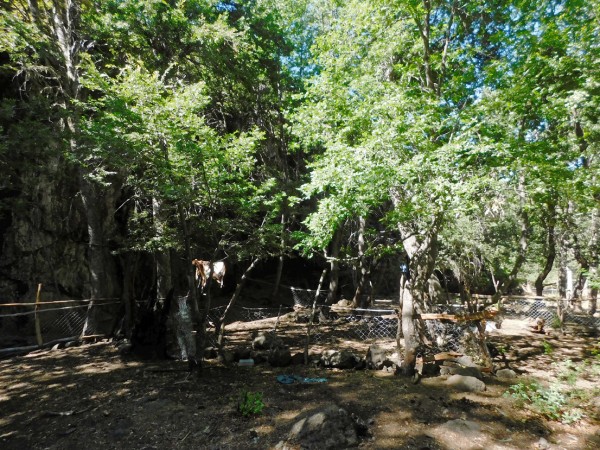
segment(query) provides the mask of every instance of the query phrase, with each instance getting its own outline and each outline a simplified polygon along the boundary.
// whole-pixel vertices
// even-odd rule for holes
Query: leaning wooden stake
[[[35,323],[36,337],[38,346],[42,346],[43,344],[40,321],[39,316],[39,307],[41,292],[42,285],[41,282],[38,286],[36,297],[35,314]]]
[[[316,307],[317,302],[320,294],[321,288],[325,278],[327,271],[327,267],[325,267],[322,273],[313,303],[309,323],[307,329],[307,334],[305,347],[304,352],[304,362],[306,366],[308,363],[308,350],[310,342],[311,330],[313,325]]]

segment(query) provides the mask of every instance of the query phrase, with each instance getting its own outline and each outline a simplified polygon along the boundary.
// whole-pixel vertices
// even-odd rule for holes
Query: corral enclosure
[[[386,370],[327,369],[314,364],[273,367],[265,362],[246,367],[209,358],[198,378],[187,376],[187,365],[178,361],[143,361],[118,351],[119,341],[103,339],[96,343],[44,350],[0,361],[0,402],[4,414],[0,422],[0,442],[5,449],[40,448],[198,448],[253,449],[276,448],[300,449],[301,444],[290,438],[290,431],[302,413],[334,403],[367,423],[368,432],[359,438],[360,448],[444,449],[491,448],[511,450],[525,448],[594,449],[600,446],[598,360],[597,329],[567,323],[565,334],[550,328],[545,335],[531,332],[535,320],[514,314],[544,314],[537,302],[518,300],[500,328],[490,327],[486,337],[495,347],[505,349],[494,357],[494,368],[510,367],[518,374],[516,379],[504,379],[487,372],[481,375],[487,389],[483,392],[465,392],[447,385],[449,375],[425,375],[417,385]],[[395,331],[380,310],[368,314],[358,311],[315,325],[310,358],[317,362],[319,354],[328,350],[348,350],[362,357],[374,342],[393,351]],[[307,324],[296,321],[298,311],[239,307],[227,329],[227,348],[232,352],[250,348],[255,331],[273,331],[279,315],[276,333],[293,352],[303,350]],[[531,405],[515,408],[515,399],[506,397],[512,386],[535,379],[544,384],[561,380],[567,389],[583,392],[568,408],[585,413],[574,423],[549,418]],[[248,391],[260,393],[265,406],[257,416],[244,417],[238,412],[239,396]],[[278,375],[307,379],[326,379],[326,382],[281,384]]]

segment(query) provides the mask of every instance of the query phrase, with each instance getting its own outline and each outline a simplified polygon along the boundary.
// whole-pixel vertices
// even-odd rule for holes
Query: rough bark
[[[272,293],[271,294],[271,299],[275,300],[279,292],[284,263],[284,255],[283,253],[278,256],[278,265],[277,265],[275,281]],[[281,216],[281,223],[282,227],[280,239],[280,246],[282,253],[286,246],[286,238],[287,232],[286,228],[287,220],[287,216],[284,211]]]
[[[401,310],[398,319],[404,340],[404,358],[396,373],[410,377],[414,375],[418,348],[422,341],[422,337],[419,331],[422,327],[418,322],[417,314],[426,308],[425,302],[429,279],[433,272],[438,253],[437,234],[439,228],[441,217],[436,217],[425,232],[415,233],[403,224],[397,224],[408,261],[408,275],[401,274],[400,293]],[[398,193],[393,193],[392,198],[395,207],[401,200]],[[397,339],[399,353],[401,354],[400,339]]]
[[[551,204],[549,207],[550,216],[547,222],[546,235],[546,247],[545,264],[535,281],[536,296],[543,296],[544,281],[552,270],[556,256],[556,247],[555,224],[555,205]]]
[[[158,303],[162,303],[166,299],[167,293],[173,288],[172,278],[170,249],[164,249],[156,252],[154,256],[155,260],[156,282],[156,293]],[[160,239],[165,233],[166,223],[168,212],[165,208],[161,199],[153,196],[152,203],[152,207],[154,226],[156,237]]]
[[[367,302],[363,299],[365,287],[368,282],[368,264],[365,257],[365,244],[364,235],[366,223],[364,216],[360,216],[358,219],[358,226],[359,224],[357,241],[358,255],[358,281],[356,290],[352,301],[354,306],[367,307]]]
[[[327,304],[332,304],[336,302],[339,288],[339,257],[341,241],[342,229],[340,226],[335,232],[330,247],[330,278],[328,294],[326,301]]]

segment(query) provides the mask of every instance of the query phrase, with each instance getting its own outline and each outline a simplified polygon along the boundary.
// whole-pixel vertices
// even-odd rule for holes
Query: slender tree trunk
[[[276,300],[279,290],[283,271],[284,261],[284,255],[283,253],[286,246],[286,238],[287,232],[286,228],[287,220],[287,216],[285,212],[282,212],[281,219],[281,225],[282,227],[280,241],[280,251],[283,252],[279,255],[274,286],[271,296],[272,300]]]
[[[352,301],[354,306],[367,307],[366,302],[362,299],[364,290],[368,280],[368,269],[365,254],[365,244],[364,235],[366,223],[364,216],[360,216],[358,219],[359,228],[358,229],[358,269],[359,277],[357,287]]]
[[[597,310],[598,286],[598,266],[591,266],[589,272],[589,283],[591,280],[591,285],[589,291],[589,303],[588,314],[593,316]]]
[[[203,312],[202,313],[200,322],[197,324],[196,333],[196,353],[195,358],[189,358],[190,371],[202,369],[203,360],[205,351],[206,343],[208,321],[212,300],[211,293],[213,266],[213,259],[211,258],[209,265],[209,269],[206,275],[207,277],[207,283],[204,290],[204,294],[206,298]]]
[[[340,226],[335,232],[331,243],[330,271],[330,278],[328,294],[326,301],[327,304],[334,304],[337,300],[339,285],[339,256],[341,243],[342,227]]]
[[[530,230],[530,225],[529,216],[525,207],[526,198],[525,197],[525,177],[522,172],[519,177],[519,184],[517,189],[517,193],[519,197],[520,207],[518,214],[520,231],[517,254],[511,271],[507,277],[501,281],[495,294],[492,299],[493,304],[497,302],[504,294],[505,296],[516,280],[517,276],[523,265],[526,259],[529,242]]]
[[[436,93],[436,89],[434,75],[434,70],[431,63],[430,38],[430,31],[431,25],[430,21],[431,13],[431,4],[430,0],[423,0],[423,5],[425,12],[425,16],[422,21],[415,13],[414,19],[420,33],[423,45],[423,66],[425,77],[425,87]]]
[[[316,310],[316,306],[320,295],[321,290],[327,271],[327,267],[325,267],[322,272],[319,283],[313,302],[310,319],[307,328],[307,332],[305,345],[304,352],[304,362],[306,366],[308,363],[310,339]]]
[[[156,286],[157,296],[157,302],[162,305],[173,285],[172,281],[171,260],[169,248],[155,253]],[[153,197],[152,202],[152,208],[155,232],[157,239],[163,237],[165,233],[167,213],[160,199]]]
[[[236,287],[236,289],[229,302],[225,310],[215,325],[215,330],[217,337],[217,345],[220,354],[222,352],[224,335],[225,323],[228,314],[230,310],[237,300],[245,284],[250,273],[256,265],[260,260],[260,258],[255,258],[251,263],[242,276]]]
[[[557,286],[558,294],[560,299],[567,299],[567,257],[565,253],[566,250],[563,244],[561,247],[559,254],[559,269]]]

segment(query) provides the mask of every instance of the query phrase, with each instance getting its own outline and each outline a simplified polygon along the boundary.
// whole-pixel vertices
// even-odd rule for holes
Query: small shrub
[[[566,424],[577,422],[583,417],[583,413],[569,405],[570,395],[563,393],[558,383],[553,383],[547,388],[534,381],[529,383],[519,383],[510,387],[509,391],[505,392],[504,396],[513,398],[521,405],[528,405],[536,412],[550,419],[560,421]]]
[[[265,406],[263,399],[263,394],[260,392],[252,392],[244,390],[241,393],[238,403],[238,410],[243,416],[247,417],[253,415],[257,415],[261,414]]]
[[[544,354],[549,355],[553,354],[554,348],[549,342],[545,341],[542,341],[542,345],[544,350]]]
[[[562,327],[562,322],[560,318],[557,314],[554,314],[550,322],[550,327],[556,330],[563,328]]]
[[[501,344],[496,346],[499,355],[506,355],[508,352],[508,346],[503,344]]]
[[[557,375],[558,379],[566,383],[570,386],[574,386],[581,373],[585,371],[585,363],[580,365],[575,365],[570,358],[560,363],[556,363],[552,364],[557,368]]]

